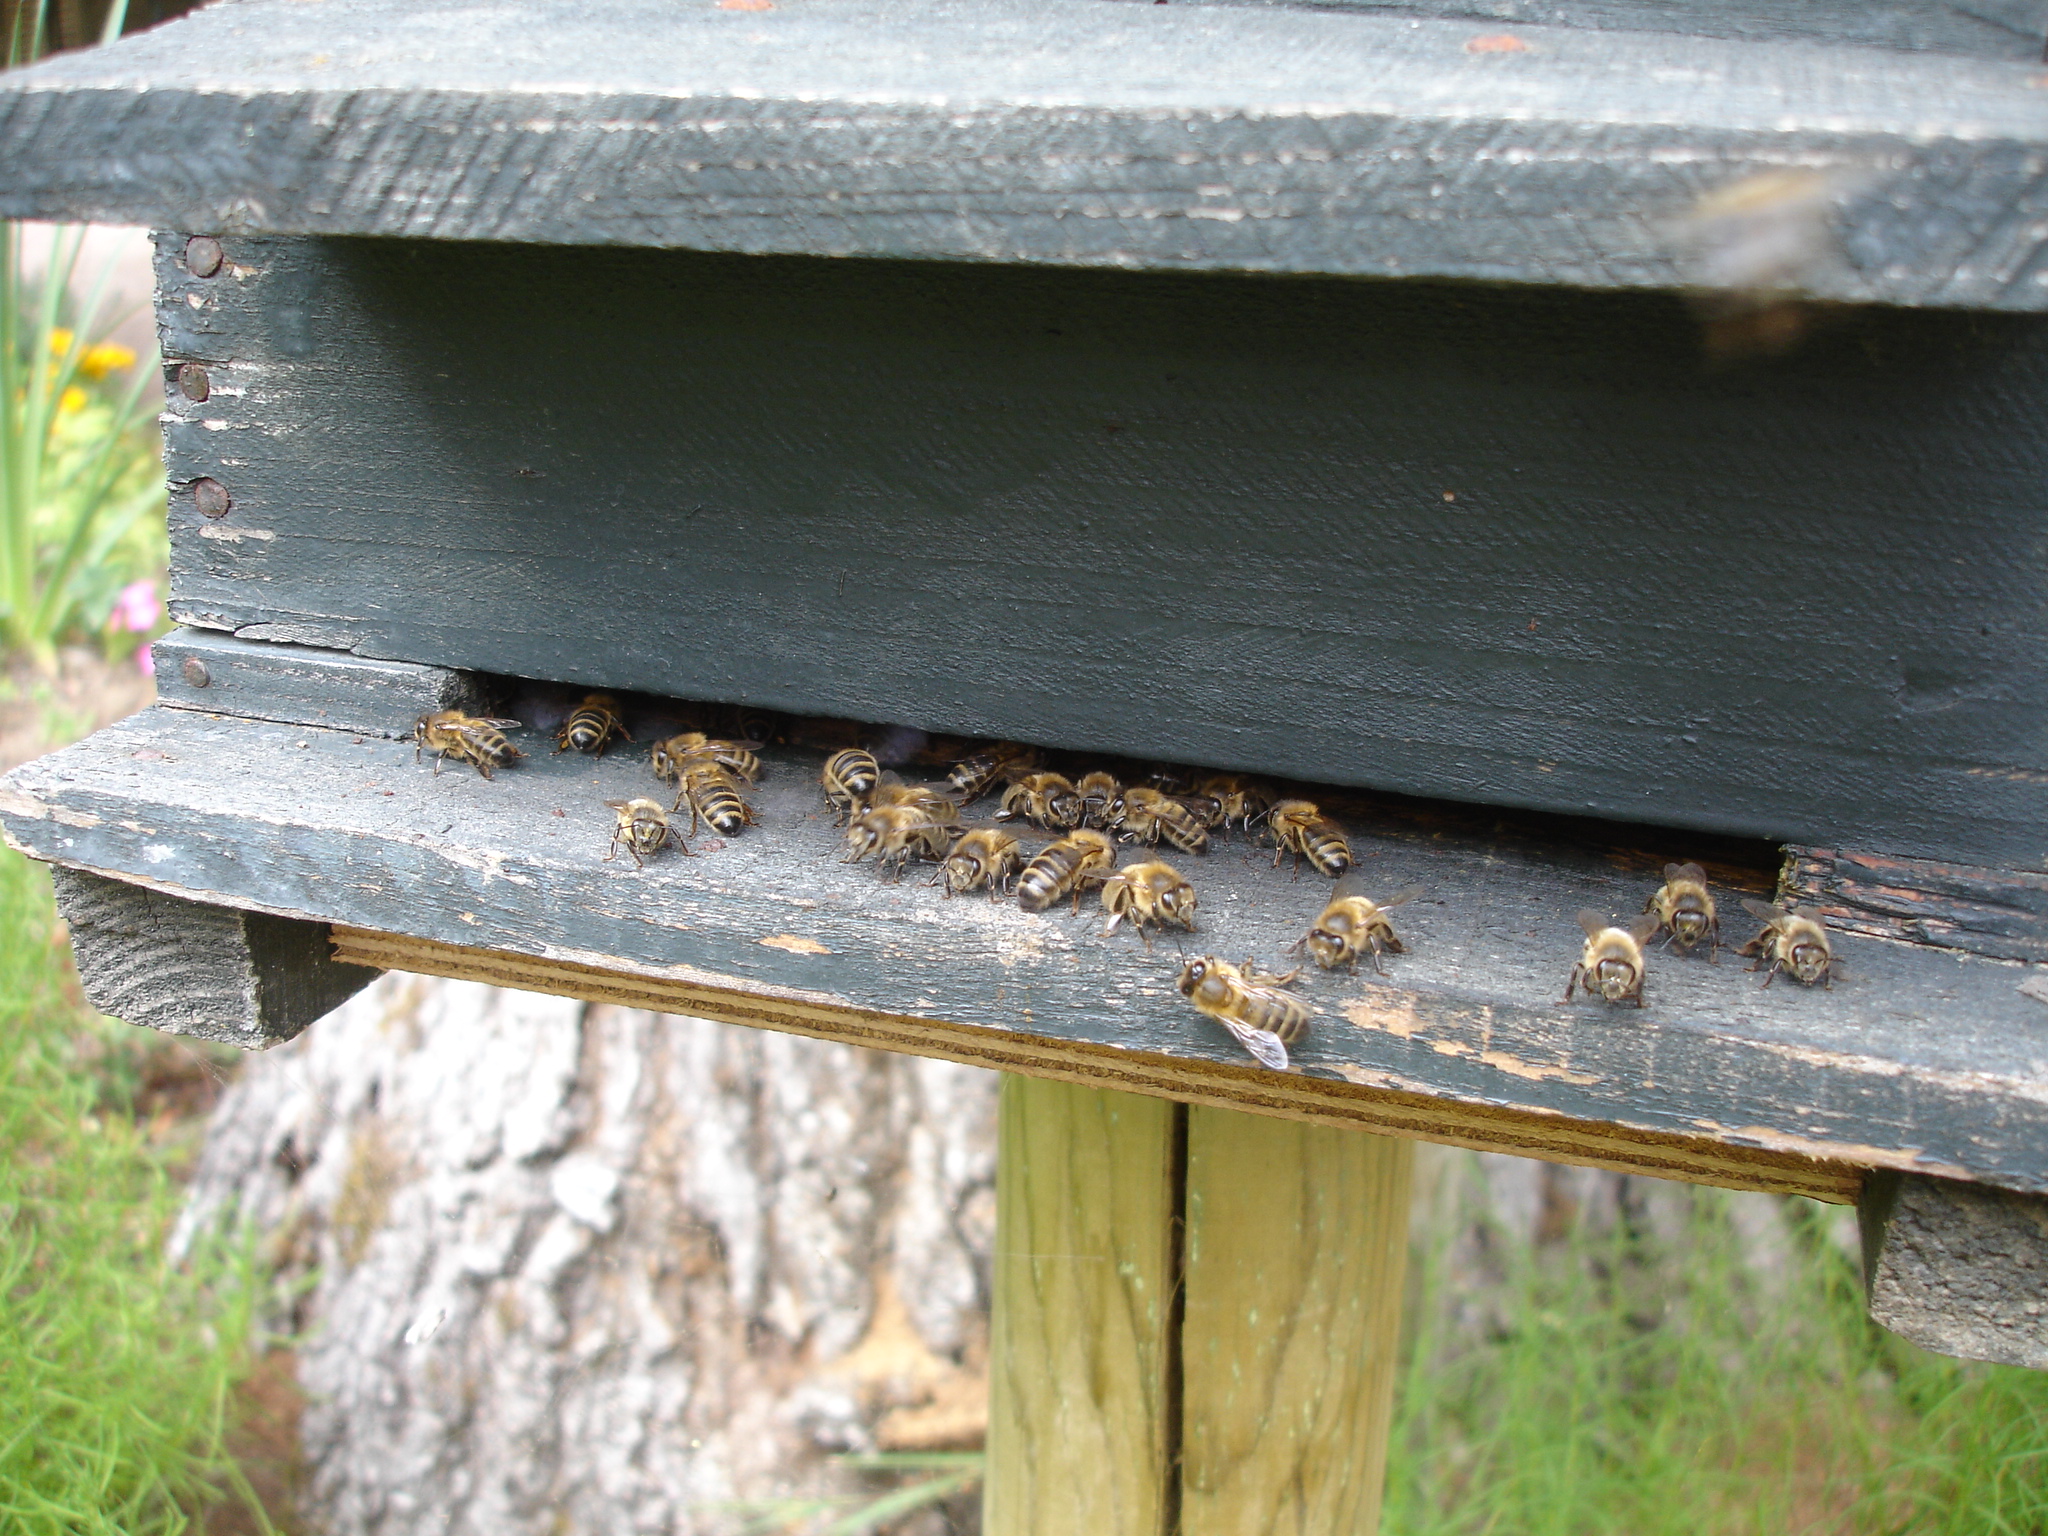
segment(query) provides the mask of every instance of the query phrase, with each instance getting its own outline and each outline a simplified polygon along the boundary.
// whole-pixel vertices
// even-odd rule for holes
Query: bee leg
[[[1149,955],[1152,948],[1152,944],[1149,932],[1144,923],[1140,922],[1136,925],[1144,944],[1145,952]]]
[[[488,764],[482,761],[478,761],[475,765],[479,774],[487,780],[493,779],[493,774]]]
[[[1375,939],[1370,946],[1370,951],[1373,967],[1376,973],[1385,979],[1388,975],[1381,960],[1381,952],[1379,942]],[[1355,971],[1355,958],[1354,960],[1354,973]]]
[[[1782,960],[1775,960],[1766,972],[1761,988],[1768,988],[1782,965]]]
[[[1567,1003],[1571,1002],[1576,987],[1584,969],[1582,964],[1574,964],[1563,1001]]]
[[[1710,947],[1709,952],[1709,963],[1718,965],[1718,949],[1722,947],[1717,916],[1709,926]]]
[[[435,767],[433,771],[433,776],[438,776],[446,754],[437,752]]]

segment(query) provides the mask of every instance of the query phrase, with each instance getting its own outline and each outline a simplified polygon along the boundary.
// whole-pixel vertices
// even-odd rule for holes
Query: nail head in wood
[[[178,366],[176,373],[176,379],[179,390],[191,402],[205,402],[210,396],[210,381],[206,370],[198,364],[187,362]]]
[[[204,662],[195,657],[187,657],[180,668],[180,675],[187,684],[195,688],[206,688],[212,680],[209,671]]]
[[[192,491],[196,508],[203,515],[211,519],[218,519],[226,515],[232,505],[232,500],[225,486],[211,477],[201,477],[192,482]]]
[[[192,275],[199,278],[209,278],[217,274],[223,264],[224,252],[219,242],[212,237],[198,236],[188,240],[185,250],[185,265]]]

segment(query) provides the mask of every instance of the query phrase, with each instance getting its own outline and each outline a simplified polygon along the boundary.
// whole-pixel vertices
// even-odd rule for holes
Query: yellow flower
[[[52,328],[49,334],[49,349],[55,355],[61,357],[68,353],[73,343],[74,334],[69,328]]]
[[[58,408],[60,414],[68,414],[82,409],[88,402],[88,396],[85,390],[79,386],[73,385],[66,388],[59,397]]]
[[[131,349],[114,343],[101,343],[87,350],[79,360],[79,367],[87,376],[96,380],[103,379],[108,373],[131,366],[136,361],[136,353]]]

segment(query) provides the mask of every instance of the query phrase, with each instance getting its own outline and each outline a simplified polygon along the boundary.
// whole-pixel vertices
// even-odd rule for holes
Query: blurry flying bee
[[[655,775],[664,782],[676,782],[687,760],[709,757],[751,787],[758,781],[761,771],[759,759],[747,746],[734,741],[710,738],[700,731],[686,731],[656,742],[650,753]]]
[[[1709,961],[1717,961],[1716,951],[1720,943],[1717,909],[1706,884],[1706,872],[1696,863],[1664,865],[1664,885],[1647,900],[1644,910],[1657,915],[1660,929],[1669,931],[1665,944],[1676,943],[1682,951],[1690,951],[1703,939],[1709,940]]]
[[[1126,790],[1111,811],[1110,821],[1127,839],[1155,845],[1163,838],[1182,852],[1201,854],[1208,852],[1208,832],[1202,821],[1179,800],[1162,792],[1142,786],[1134,786]]]
[[[1207,776],[1195,786],[1195,794],[1215,803],[1218,819],[1209,823],[1227,828],[1234,823],[1249,832],[1256,820],[1263,816],[1272,803],[1270,795],[1254,782],[1237,774]]]
[[[1039,826],[1054,830],[1064,830],[1078,826],[1082,815],[1082,799],[1074,785],[1062,775],[1050,772],[1034,772],[1017,779],[1005,792],[996,816],[1000,820],[1023,818]]]
[[[683,759],[678,778],[678,792],[673,810],[680,810],[686,801],[692,814],[691,835],[695,835],[700,821],[708,824],[724,836],[736,836],[746,827],[757,823],[751,808],[741,797],[738,784],[728,769],[709,755],[695,755]]]
[[[885,771],[880,776],[867,801],[868,808],[905,807],[922,811],[932,820],[952,824],[959,820],[959,802],[935,787],[906,784],[892,772]]]
[[[1128,919],[1141,935],[1148,951],[1152,947],[1147,925],[1162,926],[1172,923],[1192,932],[1195,928],[1196,894],[1191,884],[1172,865],[1156,860],[1129,865],[1115,871],[1101,887],[1101,901],[1110,918],[1103,935],[1113,933],[1120,922]]]
[[[1081,799],[1081,825],[1099,828],[1107,825],[1114,805],[1122,793],[1122,788],[1114,776],[1105,771],[1097,770],[1083,775],[1074,786]]]
[[[1642,993],[1645,970],[1641,944],[1657,932],[1661,924],[1653,914],[1639,916],[1627,930],[1612,925],[1607,917],[1593,909],[1582,909],[1576,916],[1587,937],[1580,961],[1574,966],[1563,1002],[1571,1002],[1574,988],[1582,985],[1587,994],[1597,993],[1611,1003],[1632,1000],[1639,1009],[1644,1006]]]
[[[913,807],[898,806],[870,809],[853,818],[846,832],[848,851],[842,862],[852,863],[875,854],[878,866],[884,869],[893,862],[897,879],[912,858],[944,860],[951,841],[951,829]]]
[[[1008,889],[1022,865],[1018,839],[997,828],[978,828],[965,832],[952,846],[934,880],[943,880],[944,893],[947,898],[987,887],[992,900]]]
[[[837,752],[825,762],[821,777],[826,800],[836,811],[835,821],[846,822],[856,813],[866,808],[868,798],[879,782],[880,770],[875,758],[869,753],[856,747]]]
[[[1304,857],[1319,874],[1338,879],[1353,865],[1350,848],[1340,828],[1321,813],[1314,802],[1303,800],[1286,800],[1272,806],[1266,821],[1276,842],[1275,868],[1286,851],[1296,854],[1296,874]]]
[[[422,714],[415,724],[416,763],[425,749],[436,752],[436,776],[444,760],[451,757],[472,764],[480,775],[490,780],[495,769],[526,755],[503,737],[502,731],[520,726],[517,720],[473,717],[453,709]]]
[[[1070,894],[1077,914],[1083,888],[1106,881],[1115,865],[1115,848],[1108,836],[1096,830],[1076,830],[1048,845],[1027,864],[1017,879],[1016,890],[1018,908],[1029,913],[1043,911]]]
[[[1756,937],[1736,951],[1739,955],[1756,957],[1751,970],[1766,969],[1762,985],[1767,987],[1779,971],[1785,971],[1804,984],[1831,987],[1832,975],[1841,965],[1833,956],[1822,912],[1808,905],[1788,910],[1750,898],[1743,898],[1742,906],[1766,925]]]
[[[1219,1024],[1261,1064],[1279,1072],[1289,1070],[1288,1045],[1299,1040],[1307,1030],[1313,1010],[1303,999],[1281,990],[1300,973],[1296,970],[1280,976],[1258,972],[1249,958],[1240,968],[1211,955],[1185,961],[1177,986],[1199,1011]]]
[[[629,741],[633,739],[620,716],[618,703],[611,695],[590,692],[568,717],[557,734],[556,753],[573,748],[581,752],[601,755],[613,737]]]
[[[1295,949],[1306,948],[1319,967],[1330,970],[1346,964],[1354,975],[1360,955],[1369,955],[1375,972],[1383,976],[1387,974],[1380,958],[1382,952],[1405,953],[1405,947],[1394,932],[1386,915],[1388,910],[1406,904],[1422,894],[1423,886],[1411,886],[1377,904],[1363,895],[1361,875],[1353,871],[1339,882],[1332,899]]]
[[[1013,742],[1000,742],[959,761],[950,772],[949,780],[960,796],[962,804],[970,804],[986,793],[1006,774],[1021,774],[1035,767],[1041,758],[1036,749]]]
[[[687,856],[693,856],[682,838],[670,823],[668,816],[656,801],[646,798],[635,798],[628,800],[609,800],[604,804],[618,812],[606,861],[611,861],[622,844],[633,857],[637,867],[644,867],[644,859],[652,857],[671,841]]]

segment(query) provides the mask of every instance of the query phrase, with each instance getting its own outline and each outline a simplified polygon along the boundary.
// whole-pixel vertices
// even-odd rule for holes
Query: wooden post
[[[1412,1150],[1406,1141],[1013,1076],[1005,1081],[1000,1127],[988,1482],[984,1523],[991,1536],[1064,1536],[1083,1530],[1134,1536],[1256,1536],[1282,1529],[1310,1536],[1369,1536],[1377,1525],[1404,1268]]]

